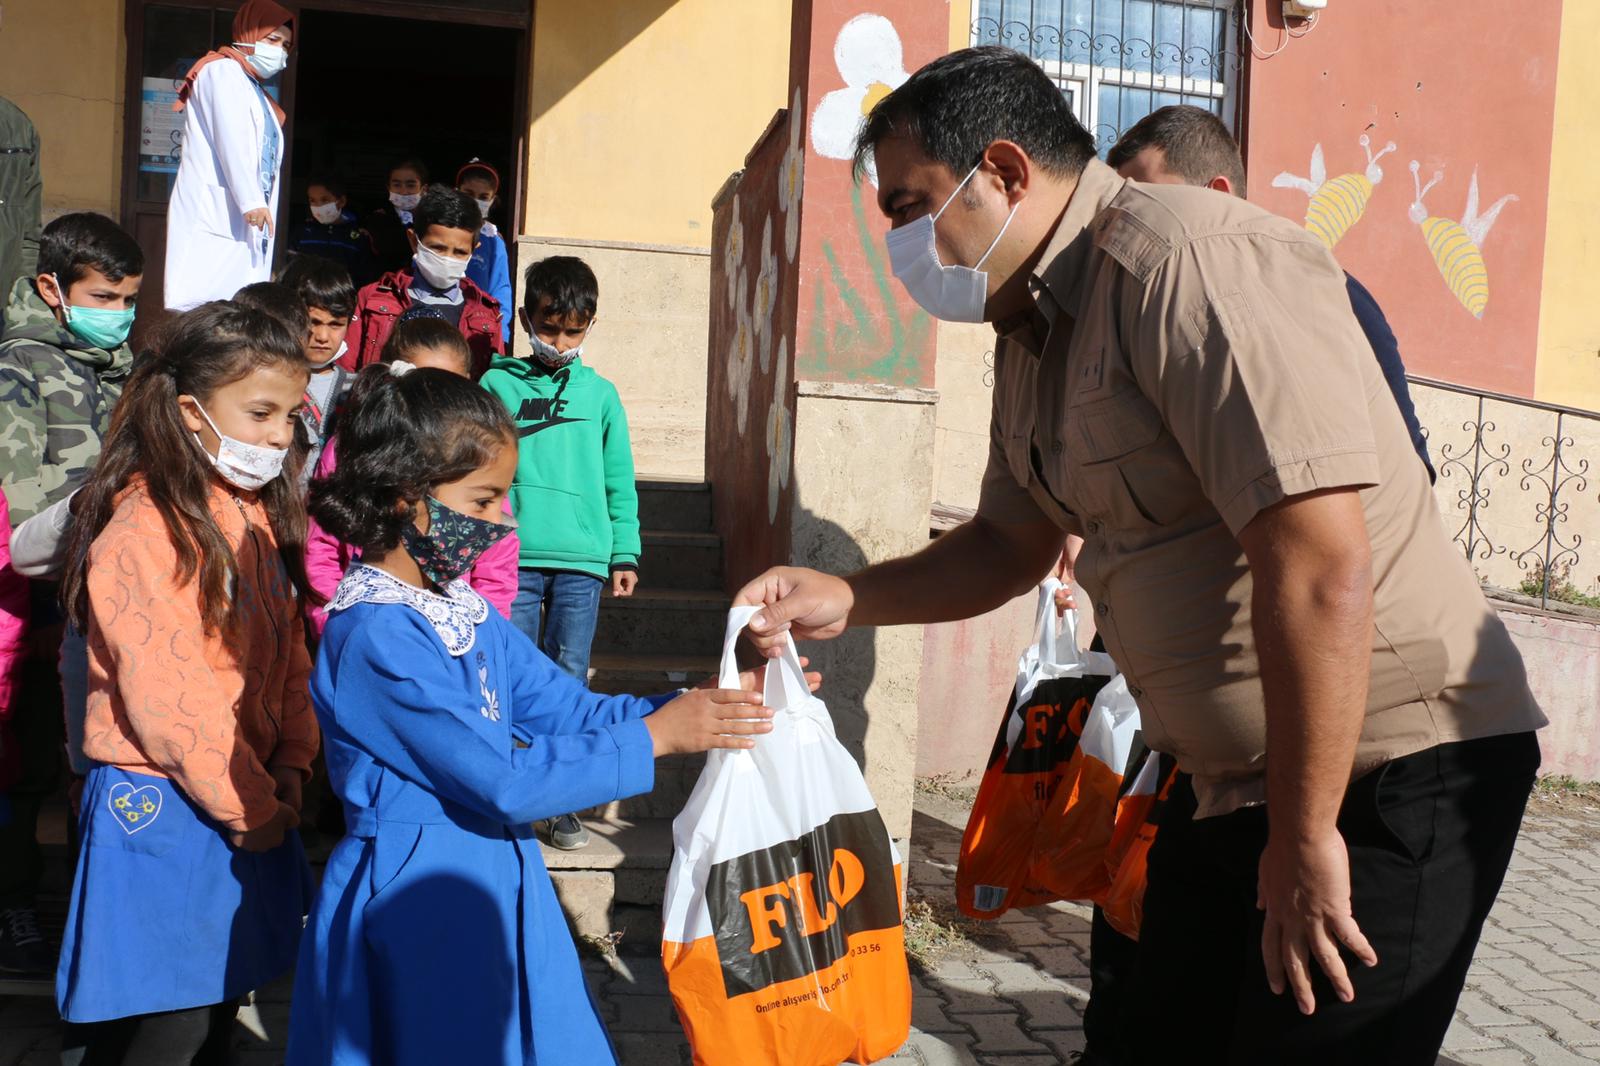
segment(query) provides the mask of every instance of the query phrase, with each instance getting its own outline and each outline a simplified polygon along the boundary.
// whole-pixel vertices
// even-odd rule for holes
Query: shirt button
[[[1096,605],[1096,614],[1103,617],[1109,615],[1110,609],[1108,605],[1102,602]]]
[[[1052,452],[1057,455],[1061,454],[1063,450],[1063,445],[1061,441],[1057,439],[1052,446]]]
[[[1099,523],[1095,521],[1091,521],[1087,523],[1087,531],[1093,535],[1097,535],[1100,531],[1101,527]]]
[[[1143,694],[1143,690],[1141,688],[1134,686],[1130,686],[1129,691],[1130,695],[1137,699],[1142,698]]]

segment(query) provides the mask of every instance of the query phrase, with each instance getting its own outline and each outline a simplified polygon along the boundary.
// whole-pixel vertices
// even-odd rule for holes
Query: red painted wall
[[[1245,141],[1250,199],[1275,212],[1302,220],[1314,204],[1304,190],[1272,184],[1281,172],[1307,179],[1314,145],[1321,143],[1328,177],[1315,210],[1326,232],[1337,233],[1358,208],[1368,162],[1358,139],[1366,133],[1376,154],[1392,141],[1397,147],[1377,161],[1382,173],[1358,217],[1333,247],[1338,260],[1373,292],[1393,326],[1410,371],[1523,396],[1533,395],[1561,0],[1514,6],[1488,0],[1392,3],[1333,0],[1307,36],[1289,39],[1280,53],[1264,59],[1282,41],[1277,0],[1250,0],[1257,50],[1249,65]],[[1461,223],[1476,167],[1481,217],[1506,193],[1517,198],[1505,203],[1475,254]],[[1443,178],[1424,196],[1426,224],[1409,218],[1415,195],[1409,164],[1416,159],[1424,185],[1439,171]],[[1453,292],[1429,247],[1430,234],[1457,285]]]

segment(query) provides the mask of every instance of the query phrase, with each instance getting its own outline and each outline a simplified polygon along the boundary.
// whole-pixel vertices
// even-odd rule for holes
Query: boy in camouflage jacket
[[[145,263],[137,242],[107,217],[76,212],[55,220],[41,232],[36,274],[19,278],[12,288],[0,338],[0,484],[10,506],[9,523],[18,524],[71,494],[84,480],[99,458],[103,439],[133,360],[127,341]],[[0,823],[0,973],[47,972],[54,968],[54,954],[39,929],[33,905],[43,865],[36,839],[37,818],[42,799],[53,792],[59,776],[63,715],[81,722],[87,668],[81,635],[67,634],[61,641],[58,687],[55,635],[62,631],[53,584],[34,582],[31,591],[32,653],[19,667],[11,725],[21,763],[19,775],[6,792],[11,818]]]

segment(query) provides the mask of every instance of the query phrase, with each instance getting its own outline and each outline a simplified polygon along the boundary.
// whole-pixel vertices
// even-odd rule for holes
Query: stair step
[[[594,645],[594,654],[682,655],[696,657],[719,654],[729,606],[728,597],[723,592],[642,587],[631,598],[602,598]]]
[[[595,691],[607,694],[655,695],[694,685],[718,672],[719,662],[715,655],[699,657],[667,654],[643,655],[620,652],[592,655],[591,661],[590,688]]]
[[[670,818],[627,820],[585,819],[593,839],[584,849],[562,852],[540,842],[544,858],[564,909],[578,936],[603,936],[614,930],[614,911],[619,904],[660,909],[673,852]],[[659,936],[659,928],[633,931],[643,937]]]
[[[643,554],[641,565],[644,582],[651,587],[692,590],[719,588],[722,583],[722,539],[713,533],[645,529],[641,535]]]
[[[643,477],[637,481],[640,523],[646,529],[669,531],[709,532],[713,529],[711,489],[707,483]]]

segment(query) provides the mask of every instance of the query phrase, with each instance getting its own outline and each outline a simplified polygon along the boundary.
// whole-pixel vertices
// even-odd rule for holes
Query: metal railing
[[[1535,590],[1542,609],[1574,588],[1569,577],[1580,565],[1584,534],[1570,522],[1573,503],[1587,502],[1590,462],[1579,447],[1575,430],[1600,440],[1600,412],[1537,401],[1418,376],[1409,376],[1415,398],[1421,389],[1439,390],[1469,398],[1471,407],[1459,426],[1466,440],[1440,440],[1454,426],[1424,427],[1439,476],[1439,488],[1456,479],[1454,510],[1463,514],[1453,538],[1474,566],[1504,557],[1525,574],[1521,591],[1533,598]],[[1524,534],[1536,531],[1538,537],[1521,549],[1506,541],[1515,534],[1506,527],[1519,524],[1504,509],[1494,512],[1495,490],[1514,484],[1523,508],[1532,507],[1531,522],[1520,523]],[[1520,413],[1537,412],[1549,429],[1523,433],[1514,443],[1502,425],[1495,405],[1506,405]],[[1519,457],[1514,451],[1533,452]]]
[[[1094,136],[1103,154],[1129,126],[1163,105],[1183,103],[1209,108],[1233,128],[1240,68],[1239,6],[1237,0],[974,0],[970,40],[973,45],[1002,45],[1026,53],[1043,67],[1067,97],[1078,119]]]

